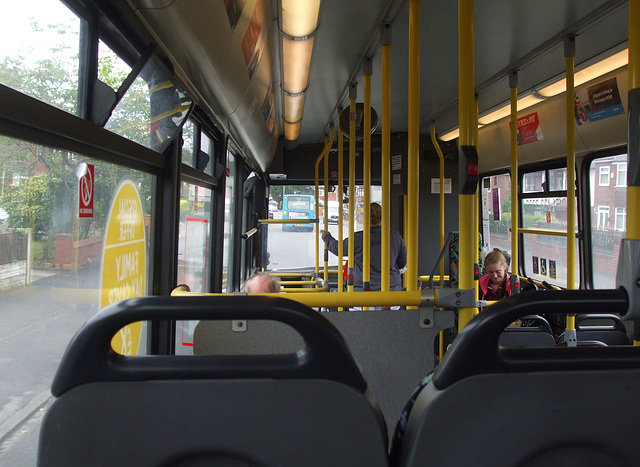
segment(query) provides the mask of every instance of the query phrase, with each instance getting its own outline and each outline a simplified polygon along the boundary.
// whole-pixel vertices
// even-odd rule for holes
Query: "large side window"
[[[0,137],[0,293],[0,314],[3,325],[0,330],[4,406],[0,412],[0,424],[5,423],[35,400],[42,404],[50,395],[49,386],[62,355],[71,338],[83,323],[106,305],[128,298],[146,295],[150,288],[152,263],[150,229],[153,224],[153,175],[73,153],[6,137]],[[140,354],[146,351],[146,326],[137,323],[119,333],[120,339],[113,349],[124,354]]]
[[[590,217],[590,240],[592,264],[593,288],[615,288],[615,280],[619,254],[620,242],[625,236],[626,230],[626,189],[627,157],[626,153],[618,155],[596,158],[591,161],[589,167],[589,175]],[[607,180],[611,177],[615,177],[615,183],[603,183],[602,173],[608,173]]]
[[[522,248],[524,254],[521,262],[521,266],[527,276],[540,281],[545,281],[567,288],[567,191],[567,168],[551,168],[528,172],[523,172],[523,180],[525,188],[531,188],[521,193],[521,216],[524,232],[521,238]],[[580,279],[579,242],[575,241],[575,259],[574,268],[576,281],[573,287],[578,288]],[[576,206],[576,224],[574,228],[577,233],[577,219],[578,215]]]

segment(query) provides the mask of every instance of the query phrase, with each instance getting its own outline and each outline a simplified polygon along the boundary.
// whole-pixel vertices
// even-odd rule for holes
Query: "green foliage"
[[[53,208],[54,192],[55,180],[51,174],[44,174],[24,179],[18,184],[11,185],[5,188],[5,192],[2,201],[3,208],[9,213],[9,224],[13,227],[31,228],[34,232],[45,232],[49,230],[51,215]]]

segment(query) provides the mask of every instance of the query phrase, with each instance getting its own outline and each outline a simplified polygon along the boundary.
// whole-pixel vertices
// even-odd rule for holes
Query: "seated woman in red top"
[[[511,279],[508,273],[508,263],[503,253],[499,249],[495,249],[486,255],[484,263],[486,272],[479,280],[480,300],[498,300],[506,296],[511,295]]]

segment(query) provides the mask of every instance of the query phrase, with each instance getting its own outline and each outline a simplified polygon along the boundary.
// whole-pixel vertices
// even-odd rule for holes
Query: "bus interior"
[[[640,165],[640,0],[457,0],[25,0],[4,4],[7,20],[0,41],[0,314],[0,335],[0,464],[21,466],[130,465],[636,465],[635,398],[639,389]],[[487,253],[497,250],[505,257],[509,289],[500,300],[484,300],[477,290]],[[381,288],[371,292],[370,203],[382,207]],[[390,290],[388,252],[390,231],[400,232],[407,249],[402,290]],[[258,272],[277,280],[281,293],[245,293],[244,282]],[[337,256],[324,248],[323,230],[340,241]],[[362,261],[364,292],[353,291],[357,261]],[[356,259],[351,240],[362,230],[363,255]]]

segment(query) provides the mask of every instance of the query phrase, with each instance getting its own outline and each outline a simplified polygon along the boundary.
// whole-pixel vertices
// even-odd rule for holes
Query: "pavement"
[[[0,415],[0,466],[30,467],[36,465],[36,457],[39,426],[51,397],[50,390],[51,382],[65,349],[74,334],[86,320],[98,311],[97,294],[99,279],[99,267],[94,266],[75,272],[48,270],[32,271],[32,284],[0,292]]]

